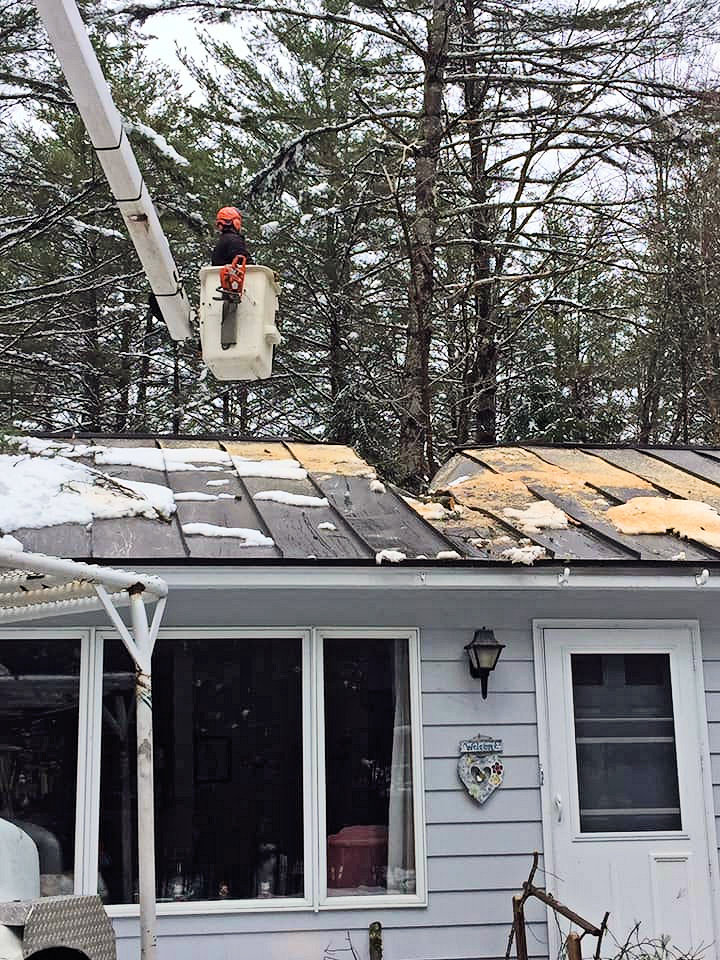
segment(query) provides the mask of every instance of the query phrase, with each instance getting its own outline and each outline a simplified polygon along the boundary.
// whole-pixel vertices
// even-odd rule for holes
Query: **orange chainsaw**
[[[237,325],[236,320],[237,308],[242,299],[246,273],[246,257],[238,254],[231,263],[222,267],[219,275],[220,283],[219,292],[221,292],[223,300],[221,330],[221,343],[222,349],[229,349],[237,344]]]

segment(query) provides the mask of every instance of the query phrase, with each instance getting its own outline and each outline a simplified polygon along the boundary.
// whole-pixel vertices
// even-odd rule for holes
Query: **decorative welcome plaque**
[[[504,765],[502,759],[503,741],[479,733],[475,738],[460,741],[459,747],[458,774],[460,779],[471,798],[481,804],[502,784],[504,775]]]

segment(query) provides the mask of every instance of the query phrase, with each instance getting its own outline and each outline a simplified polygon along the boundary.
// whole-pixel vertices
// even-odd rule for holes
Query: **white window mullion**
[[[74,877],[74,892],[80,895],[97,892],[98,813],[96,795],[93,791],[93,783],[96,778],[99,786],[99,744],[95,745],[98,736],[100,719],[97,713],[95,692],[97,685],[97,641],[94,630],[82,631],[79,685],[78,748],[76,794]],[[100,674],[102,674],[102,660],[100,660]]]
[[[303,801],[304,899],[316,909],[317,903],[316,862],[316,833],[317,829],[315,813],[316,793],[315,784],[317,755],[316,746],[316,725],[313,676],[314,654],[313,646],[314,638],[313,631],[308,631],[302,638],[302,716],[303,738],[303,776],[302,787]]]
[[[410,695],[413,786],[413,807],[415,850],[416,894],[422,902],[427,902],[427,868],[425,806],[423,733],[422,710],[421,639],[418,629],[410,631],[408,642],[409,646]]]
[[[87,793],[89,814],[86,820],[87,832],[85,848],[86,854],[86,894],[96,894],[98,890],[100,794],[102,732],[104,641],[102,636],[94,630],[91,641],[94,652],[91,677],[92,688],[89,700],[88,755],[88,782]]]
[[[323,642],[321,631],[313,630],[312,638],[314,659],[312,676],[315,725],[313,740],[313,747],[315,754],[314,788],[315,798],[313,822],[314,830],[314,893],[313,908],[317,913],[320,904],[327,898],[326,789],[325,750]]]

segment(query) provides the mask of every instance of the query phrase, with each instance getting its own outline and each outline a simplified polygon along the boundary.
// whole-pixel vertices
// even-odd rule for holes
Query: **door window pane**
[[[669,654],[572,654],[571,659],[581,833],[681,830],[681,823]]]
[[[161,901],[301,897],[304,892],[302,770],[302,684],[300,638],[262,638],[177,640],[160,638],[153,659],[153,702],[155,749],[155,793],[158,896]],[[106,642],[103,715],[104,719],[101,785],[100,889],[106,888],[106,902],[128,902],[137,898],[134,670],[120,642]]]
[[[17,824],[34,840],[39,853],[41,894],[46,896],[73,893],[74,845],[78,740],[80,640],[28,640],[0,640],[0,817]]]
[[[415,893],[415,845],[413,817],[412,752],[407,638],[394,639],[328,638],[324,642],[325,757],[328,896]]]

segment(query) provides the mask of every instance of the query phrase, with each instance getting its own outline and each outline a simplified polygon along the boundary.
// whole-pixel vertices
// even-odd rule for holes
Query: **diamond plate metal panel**
[[[63,896],[43,898],[32,902],[23,933],[23,953],[26,958],[41,950],[53,947],[66,947],[81,951],[91,960],[116,960],[115,934],[110,921],[98,896]]]
[[[32,901],[11,901],[13,902],[0,903],[0,924],[10,926],[24,926],[32,905]]]

